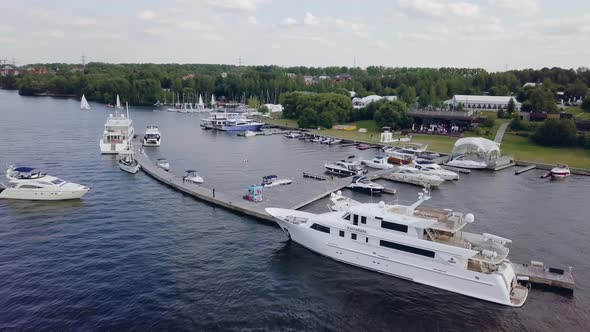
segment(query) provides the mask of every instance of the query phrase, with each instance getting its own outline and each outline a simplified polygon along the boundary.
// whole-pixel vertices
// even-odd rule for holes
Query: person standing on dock
[[[215,198],[215,188],[214,186],[212,190],[213,198]]]

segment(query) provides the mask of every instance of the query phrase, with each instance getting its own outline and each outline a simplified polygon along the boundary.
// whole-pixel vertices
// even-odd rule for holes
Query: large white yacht
[[[29,167],[18,167],[10,166],[6,172],[6,177],[9,181],[7,185],[0,189],[0,198],[28,200],[59,200],[78,199],[85,195],[89,190],[89,188],[75,183],[68,182],[53,176],[48,175],[35,168]]]
[[[115,114],[110,114],[105,124],[102,137],[99,142],[100,149],[102,154],[117,154],[122,151],[126,150],[134,136],[134,129],[132,120],[128,116],[129,113],[127,109],[127,117],[124,113],[119,114],[119,110],[117,106],[115,109]]]
[[[145,134],[143,138],[143,146],[146,147],[159,147],[161,144],[161,134],[158,127],[153,125],[147,127]]]
[[[349,204],[349,210],[315,214],[294,210],[267,207],[266,212],[275,218],[279,225],[291,240],[317,253],[345,263],[472,297],[518,308],[523,305],[528,295],[528,289],[518,284],[512,264],[507,258],[509,250],[506,246],[512,241],[490,234],[464,233],[463,228],[474,221],[474,214],[457,212],[447,209],[422,208],[418,206],[430,198],[427,193],[420,193],[418,201],[411,205],[387,205],[383,203]]]

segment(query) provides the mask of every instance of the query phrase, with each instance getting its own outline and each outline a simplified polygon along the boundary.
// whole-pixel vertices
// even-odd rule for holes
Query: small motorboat
[[[287,138],[298,138],[302,136],[303,135],[299,132],[290,132],[284,136]]]
[[[415,156],[412,154],[410,154],[399,151],[395,150],[397,151],[388,151],[389,159],[388,157],[388,162],[395,165],[405,165],[410,164],[413,160],[414,162]]]
[[[358,144],[356,147],[357,149],[362,150],[366,150],[371,148],[371,146],[367,144]]]
[[[324,139],[323,138],[318,136],[318,137],[312,139],[311,142],[317,143],[318,142],[322,143],[320,142]]]
[[[183,176],[183,182],[192,182],[190,183],[200,184],[204,182],[203,178],[202,178],[196,170],[187,170],[185,174],[185,176]]]
[[[334,145],[339,144],[343,141],[340,139],[332,139],[326,144],[330,145]]]
[[[569,176],[570,174],[570,170],[568,166],[569,165],[561,164],[557,164],[557,166],[551,169],[550,174],[551,172],[551,177],[557,179],[563,179]]]
[[[349,211],[352,207],[360,204],[360,202],[354,200],[348,197],[343,196],[341,191],[334,192],[336,193],[331,193],[329,198],[332,204],[328,204],[328,208],[333,212],[340,211]]]
[[[484,169],[488,167],[487,163],[480,161],[468,159],[465,155],[461,155],[444,164],[446,165],[454,167],[470,169]]]
[[[163,158],[158,158],[156,162],[156,166],[166,171],[169,171],[170,167],[169,161],[168,160]]]
[[[389,161],[384,157],[375,157],[375,158],[368,160],[363,160],[362,163],[369,167],[377,169],[389,169],[395,167],[391,164],[387,162]]]
[[[366,173],[368,171],[365,169],[363,169],[358,161],[349,162],[342,160],[337,162],[331,163],[324,165],[327,170],[327,172],[335,174],[344,176],[348,176],[361,175]]]
[[[353,176],[351,183],[347,187],[347,188],[358,191],[374,194],[378,194],[382,192],[385,188],[382,186],[369,180],[366,176],[363,175]]]
[[[288,185],[290,184],[294,181],[290,179],[280,179],[275,175],[267,175],[269,176],[264,176],[262,179],[262,184],[260,184],[264,187],[273,187],[283,185]]]

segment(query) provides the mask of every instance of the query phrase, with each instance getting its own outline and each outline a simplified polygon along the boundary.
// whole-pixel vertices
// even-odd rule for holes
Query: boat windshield
[[[55,179],[50,182],[56,185],[58,185],[64,183],[65,181],[58,178]]]

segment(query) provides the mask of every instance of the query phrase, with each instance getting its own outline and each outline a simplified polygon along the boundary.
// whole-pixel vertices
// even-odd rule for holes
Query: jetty
[[[569,293],[573,293],[575,284],[571,268],[567,270],[549,267],[548,267],[542,262],[532,261],[527,264],[522,264],[512,263],[513,266],[518,279],[521,282],[562,291]]]
[[[523,173],[537,168],[537,166],[535,165],[531,165],[520,169],[515,170],[515,175],[519,175]]]

